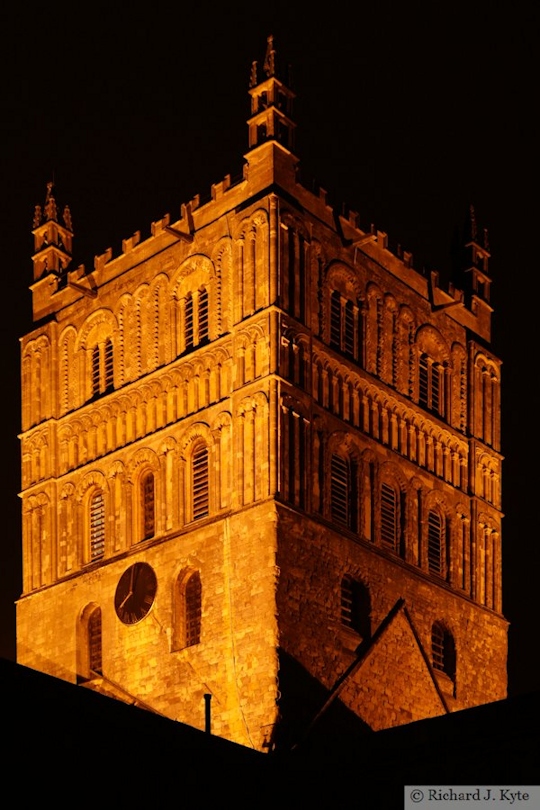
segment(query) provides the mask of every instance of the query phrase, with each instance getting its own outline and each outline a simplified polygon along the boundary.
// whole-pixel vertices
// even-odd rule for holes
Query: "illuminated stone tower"
[[[327,702],[336,699],[375,730],[502,698],[506,693],[506,622],[501,614],[500,363],[490,350],[488,241],[479,242],[474,218],[462,291],[415,272],[410,254],[390,252],[385,232],[361,230],[355,214],[342,217],[328,205],[324,191],[313,193],[301,184],[294,148],[293,94],[277,65],[271,37],[262,72],[253,63],[250,86],[249,145],[242,178],[215,183],[208,203],[196,198],[181,207],[181,217],[153,222],[149,238],[126,238],[118,257],[106,250],[89,270],[71,267],[72,225],[68,208],[61,223],[51,184],[34,220],[33,331],[22,338],[22,477],[24,580],[17,611],[19,662],[202,728],[210,694],[213,732],[257,749],[296,739]]]

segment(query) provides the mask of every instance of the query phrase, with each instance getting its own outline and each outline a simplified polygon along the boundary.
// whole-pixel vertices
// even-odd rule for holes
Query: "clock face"
[[[124,624],[135,624],[145,617],[153,604],[157,588],[157,579],[154,571],[148,563],[138,562],[128,568],[121,576],[116,589],[114,604],[117,615]]]

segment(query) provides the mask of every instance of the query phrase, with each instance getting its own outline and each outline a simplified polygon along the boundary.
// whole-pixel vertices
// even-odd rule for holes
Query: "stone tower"
[[[409,254],[389,251],[385,232],[361,230],[354,212],[344,217],[331,208],[322,189],[315,193],[301,184],[294,144],[293,98],[269,37],[264,67],[251,66],[248,150],[241,179],[217,182],[204,205],[198,196],[182,206],[180,219],[153,221],[149,239],[137,233],[122,242],[122,254],[102,253],[91,270],[71,267],[73,225],[67,207],[61,221],[51,184],[34,217],[33,331],[22,338],[22,424],[23,592],[17,606],[18,662],[202,728],[211,697],[212,731],[259,750],[294,741],[334,701],[375,730],[505,697],[507,623],[501,614],[500,361],[490,352],[489,247],[478,235],[473,211],[461,287],[441,288],[436,274],[418,274]]]

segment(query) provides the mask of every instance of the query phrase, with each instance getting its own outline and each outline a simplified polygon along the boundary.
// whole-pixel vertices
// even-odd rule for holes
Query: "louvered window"
[[[97,345],[92,349],[91,358],[91,374],[92,396],[102,394],[106,391],[112,389],[114,385],[113,346],[112,340],[108,338],[103,345]]]
[[[92,351],[92,394],[96,395],[100,393],[100,353],[99,346],[95,346]]]
[[[193,511],[193,519],[203,518],[209,514],[209,462],[208,449],[206,445],[200,444],[194,450],[192,460]]]
[[[185,647],[193,646],[200,643],[201,631],[202,601],[202,594],[201,581],[199,573],[195,572],[189,578],[185,586]]]
[[[361,318],[359,306],[352,301],[346,299],[337,291],[333,291],[330,297],[330,345],[352,358],[358,358],[360,354],[360,328]]]
[[[199,306],[198,310],[199,314],[199,343],[207,339],[209,335],[209,303],[207,290],[204,288],[199,291]]]
[[[432,628],[432,664],[434,669],[445,673],[449,677],[454,681],[456,664],[455,645],[452,635],[439,623],[435,623]]]
[[[442,416],[441,388],[441,368],[437,365],[433,363],[431,370],[431,409]]]
[[[148,472],[143,477],[141,481],[141,495],[142,505],[143,527],[143,539],[147,539],[153,537],[155,532],[155,491],[154,476],[152,472]]]
[[[355,318],[354,307],[351,301],[347,301],[345,305],[344,316],[343,351],[347,354],[354,356],[355,352]]]
[[[434,412],[440,416],[444,416],[444,369],[440,364],[436,363],[425,354],[421,354],[419,361],[419,404],[423,407]]]
[[[341,298],[339,292],[334,291],[331,296],[331,300],[330,304],[331,308],[330,315],[330,341],[331,345],[339,349],[341,348]]]
[[[381,538],[382,544],[397,552],[398,548],[398,533],[397,510],[397,501],[396,492],[394,488],[383,482],[381,489]]]
[[[187,347],[193,346],[194,340],[193,307],[193,299],[191,294],[188,294],[185,301],[185,345]]]
[[[444,571],[444,535],[443,537],[444,527],[443,522],[439,513],[435,511],[430,511],[428,515],[428,566],[430,572],[439,575],[443,575]]]
[[[105,389],[113,388],[113,344],[111,340],[107,339],[105,343],[104,350],[105,383]]]
[[[349,517],[350,505],[349,501],[350,493],[350,471],[348,461],[336,455],[332,455],[331,464],[331,512],[332,520],[345,526],[349,526]]]
[[[105,542],[105,508],[102,490],[97,490],[92,497],[90,503],[90,557],[91,561],[97,560],[102,558],[104,554]]]
[[[102,621],[100,608],[95,608],[92,612],[88,620],[88,644],[89,666],[91,673],[102,674]]]
[[[424,354],[420,357],[419,366],[419,404],[427,408],[429,401],[429,391],[428,368],[428,357]]]

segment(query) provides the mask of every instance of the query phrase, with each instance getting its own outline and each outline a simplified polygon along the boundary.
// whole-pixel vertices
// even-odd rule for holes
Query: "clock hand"
[[[123,607],[133,594],[133,592],[131,589],[123,600],[118,607],[118,610],[122,610]]]

